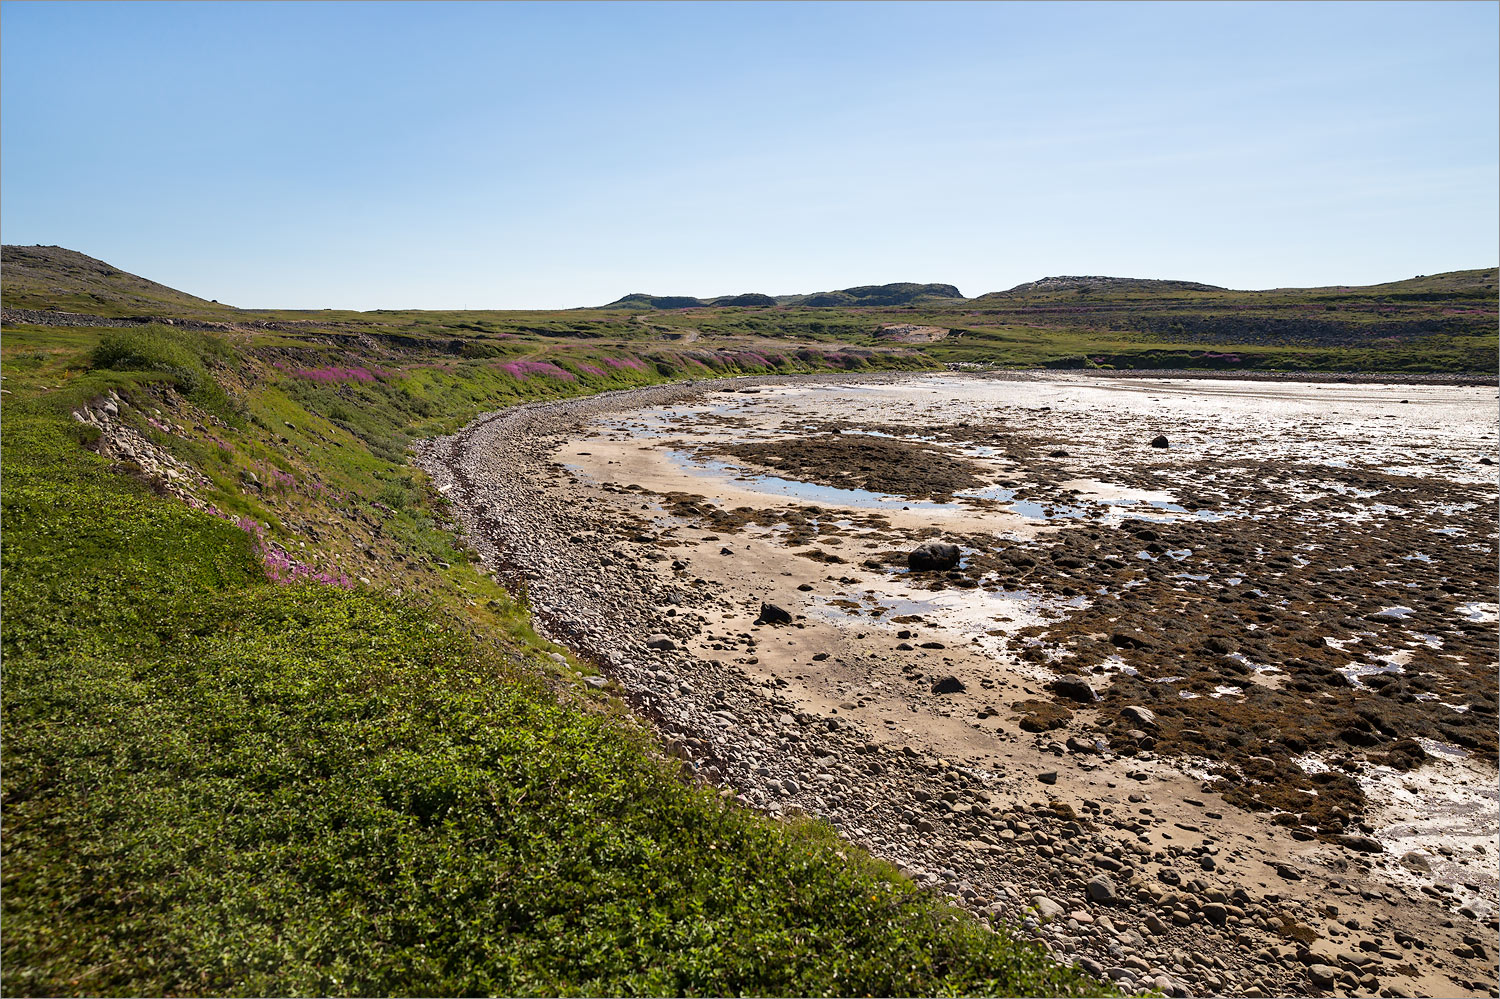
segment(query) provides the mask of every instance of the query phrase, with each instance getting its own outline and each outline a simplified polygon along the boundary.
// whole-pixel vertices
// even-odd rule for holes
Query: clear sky
[[[659,294],[792,293],[902,280],[952,282],[970,297],[1055,273],[1193,279],[1240,288],[1370,283],[1499,262],[1500,6],[1492,2],[1399,4],[768,4],[0,3],[0,236],[8,243],[60,244],[200,296],[252,308],[540,308],[600,304],[636,290]]]

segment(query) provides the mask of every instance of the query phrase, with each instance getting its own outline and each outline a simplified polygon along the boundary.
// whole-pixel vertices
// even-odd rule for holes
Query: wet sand
[[[421,457],[500,572],[520,572],[553,631],[602,664],[698,774],[768,812],[810,811],[980,914],[1037,933],[1060,954],[1136,987],[1200,993],[1493,994],[1495,834],[1495,466],[1493,387],[931,376],[664,389],[504,413],[430,446]],[[950,572],[911,572],[904,553],[928,538],[959,543],[963,560]],[[790,611],[792,625],[756,625],[763,600]],[[933,693],[950,676],[965,689]],[[676,648],[645,648],[654,635]]]

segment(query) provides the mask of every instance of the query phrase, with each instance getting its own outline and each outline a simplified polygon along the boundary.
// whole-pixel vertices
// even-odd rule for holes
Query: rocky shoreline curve
[[[895,750],[834,711],[814,714],[736,665],[686,651],[718,619],[745,612],[717,581],[683,574],[687,566],[659,547],[651,518],[630,512],[644,499],[617,482],[598,485],[621,503],[590,495],[553,460],[557,447],[605,415],[691,400],[728,382],[654,387],[560,402],[529,405],[482,417],[454,435],[420,444],[417,461],[452,502],[466,535],[497,575],[523,581],[539,622],[550,635],[595,663],[696,774],[746,805],[774,815],[802,811],[819,816],[851,839],[977,915],[1038,937],[1059,957],[1130,989],[1156,989],[1168,995],[1437,994],[1446,988],[1493,995],[1479,970],[1492,961],[1480,922],[1442,917],[1441,910],[1349,867],[1339,876],[1277,861],[1277,890],[1252,890],[1219,859],[1209,818],[1195,823],[1164,807],[1159,819],[1053,791],[1045,772],[1021,776],[990,772],[907,747]],[[1181,774],[1134,763],[1119,793],[1139,805],[1184,783]],[[1408,909],[1418,903],[1434,909],[1430,923],[1414,933]],[[739,636],[751,651],[770,623],[752,627]],[[1173,829],[1196,846],[1163,844],[1162,829]],[[735,388],[789,380],[743,379]],[[906,376],[870,376],[863,380],[894,381]],[[1215,807],[1190,797],[1191,808]]]

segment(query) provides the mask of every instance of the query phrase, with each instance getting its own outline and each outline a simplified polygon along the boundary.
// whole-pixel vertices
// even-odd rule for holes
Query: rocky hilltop
[[[601,307],[605,309],[643,309],[666,310],[708,307],[768,307],[786,305],[819,308],[852,307],[886,307],[907,305],[920,302],[963,301],[964,297],[955,286],[946,284],[901,283],[861,286],[831,291],[773,297],[758,293],[750,293],[705,299],[691,296],[657,296],[644,293],[632,293]]]
[[[1230,289],[1200,282],[1096,276],[1059,275],[1046,277],[1018,285],[1004,292],[991,294],[1012,296],[1073,291],[1093,292],[1098,291],[1150,293],[1199,292],[1222,292]]]

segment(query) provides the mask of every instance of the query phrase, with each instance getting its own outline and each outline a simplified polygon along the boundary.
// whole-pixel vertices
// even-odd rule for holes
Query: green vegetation
[[[946,286],[886,286],[775,300],[751,294],[683,308],[624,307],[556,312],[245,311],[198,299],[61,248],[6,248],[3,342],[3,539],[3,987],[15,994],[881,993],[1099,994],[1108,988],[954,911],[815,823],[771,823],[693,785],[613,697],[582,682],[589,669],[535,634],[524,602],[477,569],[431,485],[405,461],[408,443],[509,404],[675,380],[749,373],[935,369],[943,365],[1495,372],[1495,271],[1462,272],[1372,288],[1234,292],[1177,282],[1061,280],[968,301]],[[950,331],[931,343],[892,343],[893,324]],[[109,436],[74,415],[100,411],[118,408]]]
[[[7,324],[0,346],[4,423],[0,583],[3,587],[3,985],[10,994],[1100,994],[1107,989],[1024,942],[983,928],[814,822],[771,822],[692,784],[610,695],[581,682],[586,669],[532,631],[525,603],[482,574],[452,532],[443,501],[405,461],[405,441],[512,402],[718,373],[930,364],[912,353],[663,343],[653,337],[570,340],[484,328],[454,348],[452,327],[395,323],[357,344],[287,326],[202,330],[157,324],[110,328]],[[168,482],[147,456],[110,461],[99,429],[72,416],[117,399],[120,424],[193,473]]]

